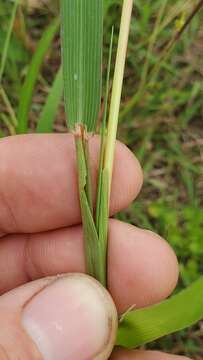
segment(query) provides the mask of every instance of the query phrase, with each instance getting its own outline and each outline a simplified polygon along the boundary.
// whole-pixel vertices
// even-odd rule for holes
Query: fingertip
[[[179,272],[177,258],[174,252],[165,240],[151,231],[140,229],[128,224],[125,224],[116,220],[111,221],[109,240],[109,287],[120,314],[133,305],[140,308],[151,305],[160,301],[169,296],[176,286]]]
[[[74,138],[71,134],[37,134],[33,135],[29,135],[20,135],[5,139],[0,141],[1,152],[3,155],[0,167],[1,187],[0,195],[1,199],[0,210],[1,215],[0,224],[0,233],[30,233],[51,230],[80,223],[81,221],[77,180],[77,171]],[[110,207],[111,215],[123,209],[136,197],[140,190],[143,179],[141,168],[138,161],[126,146],[118,142],[116,146],[112,186],[112,191]],[[91,165],[93,176],[93,191],[94,199],[96,199],[96,188],[98,172],[98,162],[99,156],[100,140],[98,136],[93,136],[90,140],[90,151]],[[27,218],[32,219],[32,221],[27,221]]]

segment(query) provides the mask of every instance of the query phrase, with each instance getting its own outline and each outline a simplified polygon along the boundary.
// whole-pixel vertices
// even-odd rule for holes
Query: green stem
[[[121,98],[125,64],[127,49],[129,33],[131,17],[133,4],[133,0],[123,0],[123,6],[119,37],[117,54],[115,68],[113,83],[112,92],[107,132],[106,145],[104,164],[104,169],[108,170],[109,176],[109,189],[111,186],[111,181],[113,165],[114,155],[118,122],[119,111]]]

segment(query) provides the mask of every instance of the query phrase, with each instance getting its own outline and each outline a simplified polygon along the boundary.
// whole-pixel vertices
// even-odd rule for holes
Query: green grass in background
[[[196,17],[166,60],[160,65],[160,54],[191,10],[194,0],[150,0],[146,2],[135,0],[135,6],[131,32],[123,93],[123,98],[119,131],[119,139],[126,143],[139,159],[144,170],[144,187],[140,196],[127,210],[118,215],[120,219],[157,232],[166,238],[176,251],[180,262],[180,287],[188,285],[203,272],[203,169],[202,165],[203,153],[203,127],[202,123],[203,109],[203,11]],[[31,12],[29,8],[19,11],[9,49],[3,84],[4,89],[10,101],[12,109],[17,113],[21,90],[38,43],[48,26],[59,14],[54,0],[49,7],[44,6]],[[39,118],[46,119],[44,105],[48,97],[58,86],[53,86],[56,74],[60,66],[60,37],[56,35],[52,45],[46,53],[41,69],[37,76],[37,80],[27,118],[30,132],[34,132]],[[149,346],[180,354],[185,354],[198,360],[203,358],[203,332],[201,323],[195,327],[164,339]],[[105,0],[105,30],[104,39],[106,46],[104,53],[106,67],[109,42],[112,24],[115,24],[115,34],[119,26],[120,0]],[[13,4],[11,1],[0,0],[0,57]],[[59,105],[54,125],[51,123],[38,126],[59,132],[66,132],[63,104],[59,97],[57,101]],[[11,122],[9,109],[0,98],[0,112],[7,120],[1,119],[0,136],[6,136],[14,130],[8,126]],[[131,109],[132,98],[136,105]]]

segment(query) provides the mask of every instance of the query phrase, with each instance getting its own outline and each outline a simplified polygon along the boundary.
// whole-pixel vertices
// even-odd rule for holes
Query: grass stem
[[[110,191],[113,165],[115,144],[116,142],[116,138],[119,112],[121,97],[123,80],[125,63],[127,50],[128,41],[130,25],[133,4],[133,0],[124,0],[123,5],[118,46],[115,68],[113,83],[112,92],[109,114],[108,126],[107,131],[106,146],[104,164],[104,169],[108,170],[109,176],[109,189]]]

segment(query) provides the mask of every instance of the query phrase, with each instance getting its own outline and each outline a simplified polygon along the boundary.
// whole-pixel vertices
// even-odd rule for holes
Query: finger
[[[54,134],[50,135],[31,135],[11,137],[0,140],[0,151],[1,155],[0,170],[1,185],[0,190],[0,233],[35,232],[43,231],[76,224],[80,222],[80,215],[77,185],[77,176],[74,139],[72,135],[61,135]],[[111,205],[111,214],[112,214],[124,208],[133,200],[140,190],[142,182],[142,174],[140,166],[138,162],[127,148],[119,142],[116,149],[115,163],[112,188]],[[95,136],[90,141],[90,152],[92,164],[92,168],[95,188],[98,164],[99,138]]]
[[[109,254],[110,258],[109,265],[109,287],[113,296],[118,309],[121,313],[127,310],[133,305],[138,308],[150,305],[158,302],[169,296],[177,285],[179,273],[179,269],[176,255],[167,242],[158,235],[150,231],[144,230],[122,222],[113,221],[110,230],[109,237],[114,240],[109,242]]]
[[[117,328],[117,315],[115,306],[108,292],[97,282],[93,279],[85,275],[77,274],[40,280],[26,285],[11,292],[6,294],[0,298],[0,317],[1,329],[4,329],[0,333],[0,359],[11,359],[34,360],[39,359],[50,360],[61,359],[59,360],[72,359],[76,360],[91,359],[99,359],[103,360],[108,359],[113,347],[115,340]]]
[[[178,268],[176,256],[167,243],[157,235],[151,232],[139,229],[131,225],[114,220],[110,220],[109,238],[108,285],[119,312],[123,312],[133,305],[140,307],[149,305],[160,301],[169,295],[176,285],[178,276]],[[79,225],[71,228],[63,229],[40,234],[30,235],[28,239],[22,235],[14,235],[3,239],[0,243],[0,291],[3,292],[15,287],[30,280],[36,279],[41,277],[66,272],[85,272],[85,266],[83,245],[82,229]]]
[[[167,354],[161,353],[163,352],[153,351],[131,351],[120,349],[116,349],[110,358],[110,360],[190,360],[190,359],[184,356],[179,356]]]

